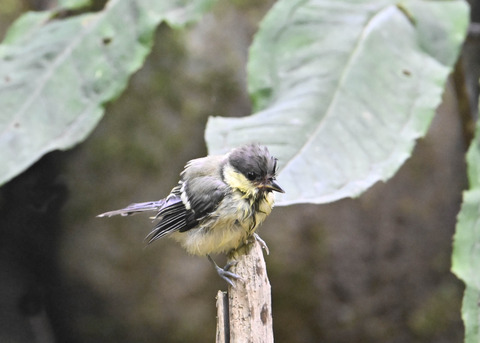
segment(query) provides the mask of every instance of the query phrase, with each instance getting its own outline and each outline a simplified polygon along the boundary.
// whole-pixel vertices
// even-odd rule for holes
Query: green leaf
[[[463,203],[457,219],[456,234],[455,232],[452,259],[452,271],[461,279],[465,282],[466,286],[462,309],[462,315],[465,326],[465,342],[470,343],[476,343],[480,341],[480,309],[478,305],[480,298],[480,190],[480,123],[477,122],[476,132],[467,154],[467,170],[469,182],[469,189],[463,193]]]
[[[478,343],[480,340],[480,308],[478,305],[480,301],[480,293],[478,289],[479,288],[471,287],[467,285],[464,294],[462,309],[462,318],[464,323],[465,329],[465,343]]]
[[[377,181],[390,178],[410,155],[416,139],[424,135],[439,104],[444,86],[465,36],[468,23],[468,7],[464,1],[405,1],[400,3],[390,0],[349,0],[327,1],[281,0],[276,4],[263,21],[251,48],[248,69],[248,83],[256,114],[242,118],[209,117],[206,134],[206,140],[211,153],[223,152],[233,147],[253,141],[267,145],[280,162],[279,182],[287,193],[276,198],[279,205],[307,202],[322,203],[359,195]]]
[[[92,5],[92,0],[58,0],[58,3],[60,7],[70,9],[76,9],[85,8]]]
[[[479,272],[480,268],[480,188],[474,188],[463,193],[463,203],[457,219],[457,226],[454,241],[454,248],[452,262],[452,269],[455,274],[467,284],[480,291],[480,276]],[[478,161],[473,162],[478,164]]]
[[[119,96],[126,86],[129,77],[139,68],[150,51],[156,26],[163,20],[179,27],[197,18],[213,4],[213,0],[197,1],[193,4],[185,1],[111,0],[102,11],[53,21],[53,12],[27,13],[14,24],[0,47],[0,144],[0,185],[24,170],[47,152],[58,149],[67,149],[80,142],[91,132],[103,115],[105,103]]]
[[[53,13],[45,11],[47,12],[28,12],[15,21],[9,29],[5,36],[4,40],[0,46],[0,53],[4,49],[8,49],[7,46],[11,44],[14,45],[16,40],[24,36],[34,35],[36,31],[46,24],[46,23],[51,17]]]

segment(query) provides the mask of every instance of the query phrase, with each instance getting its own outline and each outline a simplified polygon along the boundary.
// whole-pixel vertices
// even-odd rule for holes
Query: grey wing
[[[184,193],[185,194],[184,198],[188,200],[186,206],[190,210],[187,216],[187,225],[181,230],[181,232],[189,230],[193,227],[202,219],[206,216],[215,211],[218,205],[223,199],[227,193],[229,188],[222,180],[217,177],[209,176],[204,176],[185,182]]]
[[[156,217],[161,218],[152,231],[147,237],[150,243],[175,231],[184,232],[194,228],[199,222],[202,219],[210,213],[214,211],[228,190],[228,186],[218,177],[208,176],[202,176],[192,179],[181,181],[179,185],[175,188],[176,192],[174,192],[167,198],[169,202],[168,206],[162,207]]]

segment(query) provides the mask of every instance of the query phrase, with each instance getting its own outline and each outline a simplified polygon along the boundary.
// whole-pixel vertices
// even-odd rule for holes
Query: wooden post
[[[234,259],[239,262],[230,270],[243,278],[235,282],[236,287],[228,286],[228,293],[220,291],[217,294],[217,326],[216,343],[273,343],[273,327],[271,297],[271,287],[267,275],[265,262],[260,244],[255,241],[236,253]]]

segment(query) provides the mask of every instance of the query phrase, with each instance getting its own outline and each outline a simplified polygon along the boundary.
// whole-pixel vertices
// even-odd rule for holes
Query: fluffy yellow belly
[[[243,245],[270,213],[272,209],[274,201],[274,197],[272,193],[268,193],[264,200],[261,201],[256,211],[252,211],[251,203],[237,195],[231,195],[233,199],[225,201],[225,199],[219,207],[211,216],[200,222],[198,226],[186,232],[176,232],[169,236],[179,242],[190,254],[197,255],[202,255],[222,253],[227,253]],[[237,207],[230,205],[235,203]]]

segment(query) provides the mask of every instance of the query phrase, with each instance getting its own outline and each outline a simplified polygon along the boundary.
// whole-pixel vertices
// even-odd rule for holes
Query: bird
[[[239,146],[223,155],[210,155],[188,161],[180,175],[180,179],[169,195],[161,200],[137,203],[133,203],[124,208],[99,214],[98,217],[109,217],[117,215],[126,216],[144,212],[157,212],[151,219],[156,223],[153,229],[146,237],[148,244],[164,237],[169,237],[178,242],[191,255],[206,256],[213,265],[219,276],[235,288],[234,281],[242,278],[229,270],[235,263],[234,260],[221,269],[210,255],[224,253],[230,254],[253,239],[258,241],[268,252],[266,244],[256,233],[257,229],[271,212],[274,205],[275,197],[274,192],[285,193],[276,180],[278,159],[271,155],[267,147],[256,143]]]

